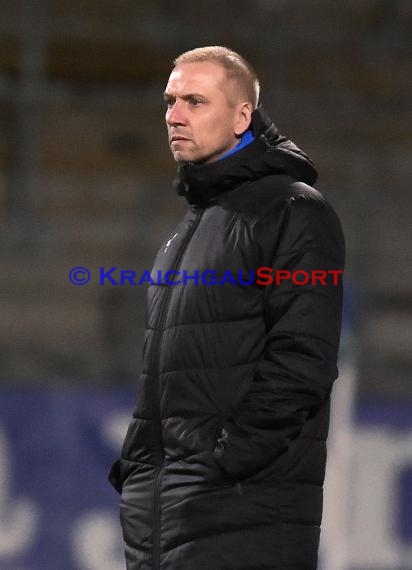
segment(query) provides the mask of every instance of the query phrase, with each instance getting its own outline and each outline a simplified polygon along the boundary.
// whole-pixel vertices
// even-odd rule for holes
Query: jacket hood
[[[177,176],[174,182],[174,187],[178,194],[184,196],[190,204],[202,206],[214,201],[221,193],[235,188],[244,182],[255,180],[270,174],[285,174],[313,186],[317,179],[317,171],[310,158],[291,141],[280,135],[278,130],[261,105],[252,114],[251,127],[255,138],[253,142],[224,159],[205,164],[185,163],[179,167]]]

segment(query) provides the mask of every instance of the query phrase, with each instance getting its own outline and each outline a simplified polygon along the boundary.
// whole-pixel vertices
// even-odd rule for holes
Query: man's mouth
[[[188,141],[189,139],[185,137],[178,135],[176,135],[171,137],[170,142],[171,143],[175,142]]]

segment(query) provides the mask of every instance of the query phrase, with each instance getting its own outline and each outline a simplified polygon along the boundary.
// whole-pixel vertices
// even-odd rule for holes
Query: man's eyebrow
[[[189,94],[184,94],[179,97],[183,99],[183,100],[187,100],[192,98],[196,98],[205,99],[207,98],[203,95],[199,93],[187,93]],[[165,91],[163,95],[164,100],[175,98],[177,97],[173,94]]]

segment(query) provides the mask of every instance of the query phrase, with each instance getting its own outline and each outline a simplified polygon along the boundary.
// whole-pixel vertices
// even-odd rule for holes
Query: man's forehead
[[[192,90],[193,89],[198,90],[201,88],[208,90],[219,86],[225,75],[225,71],[223,67],[212,62],[195,62],[191,63],[184,63],[180,64],[174,68],[170,75],[166,89],[166,92],[176,89]]]

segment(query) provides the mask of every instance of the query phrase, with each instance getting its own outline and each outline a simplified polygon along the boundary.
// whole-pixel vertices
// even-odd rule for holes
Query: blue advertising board
[[[118,517],[118,496],[107,480],[107,473],[113,460],[117,457],[133,403],[133,394],[129,390],[78,389],[70,388],[58,390],[42,389],[1,389],[0,405],[0,570],[124,570],[123,554]]]
[[[0,390],[0,570],[124,570],[125,566],[118,512],[119,497],[107,480],[107,474],[112,462],[118,455],[134,402],[133,389],[71,388],[10,388]],[[346,570],[412,570],[412,401],[386,402],[358,402],[352,425],[353,449],[350,488],[352,493],[347,502],[351,533],[348,537]]]

